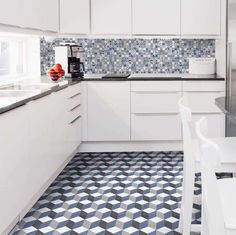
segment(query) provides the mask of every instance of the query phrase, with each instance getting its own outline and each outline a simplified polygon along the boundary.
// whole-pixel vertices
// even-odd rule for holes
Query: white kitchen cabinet
[[[2,0],[1,2],[0,13],[0,24],[4,24],[14,26],[21,26],[22,24],[22,18],[21,14],[22,8],[21,1],[17,0],[12,0],[6,1]]]
[[[60,0],[60,33],[65,34],[89,34],[90,30],[90,1],[86,0]]]
[[[224,96],[225,92],[225,81],[183,81],[183,95],[187,100],[188,105],[193,113],[193,120],[194,122],[198,120],[202,117],[206,117],[208,120],[208,137],[224,137],[224,133],[225,121],[224,115],[221,110],[217,107],[214,100],[218,97]]]
[[[210,113],[206,113],[204,114],[193,114],[192,116],[193,124],[192,128],[195,128],[195,123],[203,117],[206,117],[208,122],[208,127],[207,136],[210,138],[225,137],[225,115],[222,113],[214,113],[208,114]],[[194,138],[198,137],[195,134]]]
[[[22,8],[21,17],[23,22],[22,23],[22,27],[32,29],[40,30],[45,31],[58,32],[59,30],[59,19],[58,0],[38,0],[34,1],[30,0],[22,0],[21,5],[22,3],[21,10]]]
[[[220,35],[221,33],[221,0],[182,0],[181,7],[181,31],[182,35],[214,35]]]
[[[67,96],[68,109],[67,113],[68,113],[67,125],[68,131],[68,136],[66,141],[68,144],[68,148],[71,152],[71,153],[76,150],[80,144],[82,139],[82,123],[81,118],[82,120],[81,97],[81,83],[78,83],[68,88],[68,98]]]
[[[121,141],[130,140],[130,81],[111,81],[104,81],[92,82],[88,82],[87,106],[88,130],[88,141]]]
[[[182,94],[182,85],[181,81],[132,81],[131,84],[131,140],[140,141],[151,141],[155,140],[157,141],[161,140],[165,141],[172,140],[181,140],[181,125],[180,118],[178,114],[178,108],[177,101],[181,98]]]
[[[163,93],[157,92],[132,92],[131,97],[131,112],[134,113],[178,113],[178,106],[176,101],[180,99],[182,94],[180,93],[182,92],[161,92]]]
[[[133,0],[132,7],[132,24],[133,22],[132,28],[133,34],[140,35],[180,35],[180,24],[181,14],[180,16],[181,0]]]
[[[166,141],[181,140],[182,136],[181,135],[181,123],[180,118],[178,114],[163,114],[159,113],[161,114],[141,114],[143,115],[136,114],[132,114],[131,123],[131,140],[138,141]]]
[[[91,0],[91,26],[92,34],[97,35],[111,34],[116,35],[126,35],[131,34],[131,0]]]
[[[27,29],[40,30],[45,31],[58,32],[59,28],[58,0],[20,0],[22,1],[16,0],[8,0],[10,1],[5,1],[1,4],[0,13],[0,24],[12,26],[16,26],[21,27]]]
[[[29,151],[29,142],[27,141],[29,138],[29,133],[28,118],[29,110],[27,106],[22,106],[18,108],[0,115],[0,133],[1,131],[0,140],[1,151],[0,158],[1,163],[0,166],[0,193],[1,197],[0,204],[0,234],[4,234],[3,232],[13,221],[18,219],[21,209],[25,206],[27,201],[25,189],[28,187],[27,180],[32,176],[29,174],[30,170],[26,165],[27,162],[31,156],[31,153]]]

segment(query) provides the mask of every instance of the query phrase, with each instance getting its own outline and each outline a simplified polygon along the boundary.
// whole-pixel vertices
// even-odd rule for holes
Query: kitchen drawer
[[[79,94],[76,94],[68,99],[69,110],[73,109],[74,108],[80,104],[81,104],[81,94],[77,93]]]
[[[131,81],[131,91],[181,91],[182,89],[182,85],[181,81]]]
[[[81,116],[81,112],[82,114],[81,109],[81,105],[79,105],[75,106],[72,110],[69,111],[68,119],[69,117],[68,123],[70,123],[74,120],[79,116]]]
[[[208,121],[208,130],[207,135],[210,139],[211,138],[225,137],[225,116],[222,112],[222,114],[196,114],[192,115],[193,125],[192,123],[192,128],[195,128],[195,122],[199,120],[202,117],[206,117]],[[193,137],[196,138],[196,135],[194,130],[194,134]]]
[[[161,140],[165,141],[170,140],[181,140],[182,136],[181,132],[181,123],[180,118],[178,114],[170,115],[167,114],[163,115],[146,115],[132,114],[131,117],[131,140],[141,141],[144,140]]]
[[[189,108],[191,109],[192,113],[221,113],[221,110],[216,106],[215,101],[216,98],[224,95],[224,92],[183,92],[183,94],[187,99]]]
[[[177,103],[178,101],[181,97],[181,92],[132,92],[131,95],[131,112],[134,113],[178,113],[178,107]]]
[[[77,83],[79,84],[72,85],[68,87],[69,89],[69,98],[76,95],[76,94],[80,94],[81,92],[81,83]]]
[[[183,91],[225,91],[225,82],[223,81],[183,81]]]

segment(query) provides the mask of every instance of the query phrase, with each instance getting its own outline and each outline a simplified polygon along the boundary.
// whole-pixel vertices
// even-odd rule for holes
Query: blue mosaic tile
[[[120,73],[124,72],[137,73],[184,73],[188,72],[188,57],[215,57],[215,40],[211,39],[86,39],[58,38],[49,43],[43,38],[41,38],[41,73],[45,74],[49,68],[54,64],[55,50],[53,48],[63,42],[72,42],[82,46],[85,50],[85,73]]]

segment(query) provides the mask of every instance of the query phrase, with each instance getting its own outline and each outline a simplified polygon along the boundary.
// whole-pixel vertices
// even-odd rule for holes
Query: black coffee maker
[[[84,56],[84,51],[82,47],[77,45],[69,45],[69,49],[70,53],[68,57],[68,73],[72,75],[71,76],[72,80],[76,80],[84,77],[85,68],[83,60]]]

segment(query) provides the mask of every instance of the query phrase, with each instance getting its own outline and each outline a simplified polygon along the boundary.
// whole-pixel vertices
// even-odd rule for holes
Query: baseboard
[[[134,151],[182,151],[183,147],[182,146],[182,141],[132,141],[126,142],[82,142],[82,143],[79,148],[79,152],[119,152],[123,151],[127,152]]]

